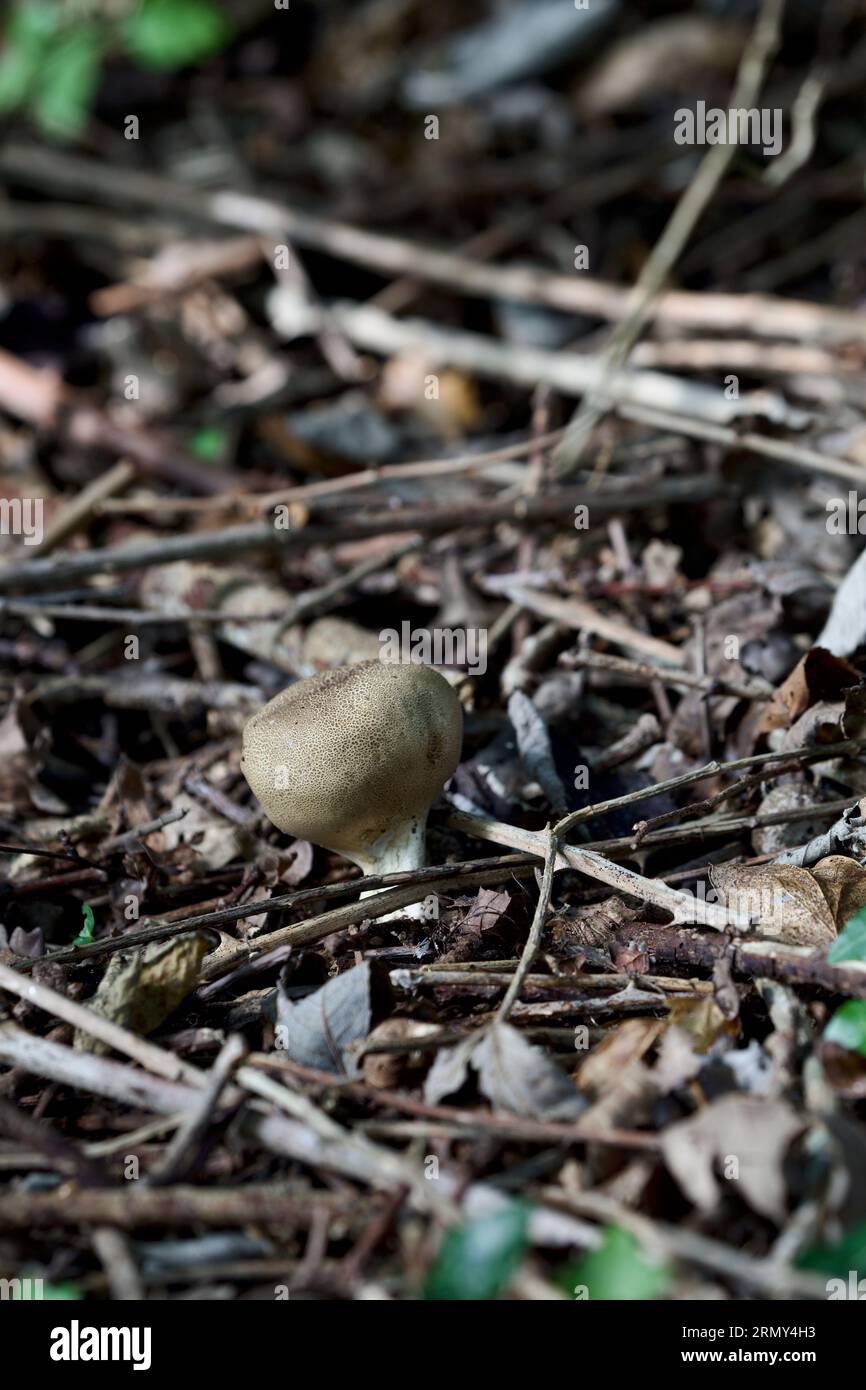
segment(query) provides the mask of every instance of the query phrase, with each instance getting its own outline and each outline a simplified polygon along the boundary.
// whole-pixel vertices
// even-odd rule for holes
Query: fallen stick
[[[409,1188],[408,1199],[417,1210],[432,1211],[442,1220],[453,1220],[456,1210],[452,1199],[461,1194],[464,1214],[472,1218],[503,1209],[509,1199],[487,1184],[475,1183],[461,1193],[457,1176],[441,1172],[437,1191],[423,1176],[423,1165],[413,1165],[394,1153],[330,1124],[328,1135],[284,1114],[249,1111],[243,1127],[250,1138],[272,1152],[315,1169],[320,1167],[377,1189]],[[30,1034],[13,1024],[0,1025],[0,1063],[25,1069],[36,1075],[159,1114],[172,1115],[195,1106],[201,1090],[159,1078],[106,1058],[75,1052],[70,1048]],[[529,1238],[540,1244],[595,1248],[602,1242],[601,1234],[594,1226],[538,1206],[529,1217]],[[277,1088],[289,1103],[304,1100],[283,1086]],[[207,1084],[207,1073],[201,1073],[203,1084]],[[130,1195],[126,1184],[123,1196]]]
[[[734,973],[747,978],[765,977],[790,985],[818,987],[831,993],[866,1000],[866,964],[852,961],[837,965],[828,964],[823,951],[812,948],[767,941],[727,941],[721,938],[678,931],[649,923],[616,931],[614,939],[621,945],[644,950],[652,967],[711,971],[719,959],[728,959]]]
[[[215,532],[186,534],[112,548],[35,559],[22,563],[9,563],[0,570],[0,593],[23,592],[69,585],[96,574],[119,573],[182,560],[225,560],[270,551],[304,549],[321,544],[332,547],[341,541],[404,532],[440,533],[469,525],[482,526],[507,521],[520,526],[540,521],[573,527],[575,505],[587,505],[591,521],[617,513],[658,505],[691,503],[723,495],[726,487],[717,476],[666,479],[648,487],[595,493],[585,488],[564,488],[541,496],[477,503],[468,511],[464,506],[400,508],[388,513],[352,514],[352,518],[327,525],[313,525],[285,531],[265,522],[226,528]]]
[[[789,407],[781,396],[763,391],[729,399],[722,390],[663,373],[646,370],[638,371],[622,366],[608,372],[600,355],[548,350],[501,342],[484,334],[443,327],[427,320],[398,320],[371,306],[341,303],[332,308],[333,318],[354,345],[387,357],[405,353],[419,353],[435,367],[446,366],[534,389],[540,382],[570,397],[598,396],[608,407],[616,403],[650,408],[657,406],[716,424],[728,424],[740,418],[766,418],[778,424],[801,426],[809,417]],[[558,446],[557,453],[562,449],[567,433]]]
[[[469,297],[502,298],[615,321],[628,317],[633,290],[584,275],[556,275],[541,268],[488,264],[449,250],[441,250],[319,216],[270,200],[231,191],[191,190],[180,183],[150,173],[110,166],[99,160],[26,144],[8,143],[0,152],[0,169],[22,183],[41,188],[47,185],[86,197],[159,209],[163,217],[172,211],[190,219],[261,235],[267,234],[383,273],[443,285]],[[864,342],[866,327],[862,313],[768,295],[665,291],[648,309],[649,320],[667,325],[805,342]]]
[[[771,698],[774,692],[772,687],[758,680],[741,682],[734,679],[704,675],[626,660],[607,653],[600,653],[590,650],[579,650],[569,655],[563,663],[570,669],[587,669],[607,672],[644,683],[648,681],[660,681],[667,685],[702,690],[709,694],[731,693],[741,699],[759,700],[763,701]],[[569,626],[564,616],[560,621]]]
[[[41,542],[28,550],[27,558],[47,554],[87,524],[93,516],[99,503],[122,492],[134,482],[137,476],[137,469],[126,460],[122,460],[94,478],[76,495],[61,508],[45,527]]]
[[[608,616],[586,601],[571,597],[567,598],[513,583],[503,589],[505,596],[513,603],[529,611],[575,630],[590,632],[645,657],[653,658],[664,666],[681,667],[685,662],[685,654],[681,649],[665,641],[647,634],[621,619]]]
[[[758,1257],[687,1228],[650,1219],[609,1194],[597,1191],[570,1192],[551,1186],[543,1190],[547,1200],[565,1210],[594,1218],[608,1225],[614,1224],[628,1229],[647,1246],[761,1292],[769,1299],[785,1298],[827,1300],[826,1276],[793,1268],[790,1264],[765,1257]]]
[[[241,921],[251,916],[275,914],[303,903],[330,899],[378,888],[397,886],[408,882],[426,885],[428,891],[450,888],[453,880],[476,871],[488,872],[497,867],[503,880],[512,875],[519,876],[525,871],[533,872],[533,860],[523,855],[504,855],[489,859],[482,859],[429,867],[422,870],[405,870],[393,874],[364,876],[275,896],[268,900],[222,907],[183,918],[172,916],[166,921],[144,917],[136,931],[49,953],[50,960],[56,964],[81,963],[88,959],[127,950],[186,931],[202,928],[214,929]],[[19,973],[30,973],[35,963],[32,959],[23,959],[14,966]],[[125,835],[140,837],[149,833],[147,826]]]
[[[563,477],[575,469],[592,431],[604,413],[608,377],[618,373],[649,317],[650,309],[684,250],[691,234],[713,197],[734,157],[735,145],[722,143],[710,148],[687,183],[651,252],[642,266],[629,301],[628,312],[611,335],[601,357],[605,389],[589,393],[573,416],[554,454],[554,463],[558,474]],[[755,21],[741,56],[730,101],[732,108],[750,108],[757,103],[767,71],[780,43],[785,0],[760,0]]]
[[[359,902],[335,909],[255,938],[252,943],[238,943],[236,949],[220,952],[212,962],[206,957],[200,976],[203,983],[216,978],[243,961],[282,945],[307,945],[368,919],[375,920],[386,914],[420,901],[430,893],[430,884],[419,880],[412,884],[373,894]],[[451,889],[485,886],[503,882],[503,872],[500,867],[458,876],[449,883]],[[535,868],[528,866],[510,870],[509,875],[517,877],[531,876]],[[262,904],[255,904],[250,912],[261,912]]]
[[[772,438],[749,431],[741,432],[734,428],[688,417],[664,410],[620,404],[614,410],[623,418],[652,427],[722,445],[738,452],[751,453],[809,472],[835,477],[863,486],[864,472],[862,465],[820,453],[816,450],[787,441]]]
[[[199,1224],[207,1226],[241,1226],[249,1224],[308,1226],[322,1213],[351,1218],[355,1200],[312,1188],[307,1198],[283,1183],[254,1183],[233,1188],[178,1186],[165,1188],[147,1187],[140,1183],[124,1183],[122,1188],[66,1190],[56,1193],[34,1192],[6,1192],[0,1207],[0,1230],[43,1230],[50,1227],[106,1225],[129,1231],[149,1226],[175,1227]]]
[[[658,906],[671,913],[674,923],[711,926],[719,930],[731,927],[746,931],[751,925],[750,919],[729,909],[702,900],[670,887],[659,880],[651,880],[592,851],[561,844],[553,869],[574,869],[621,892]],[[530,853],[535,852],[543,859],[548,854],[549,832],[530,831],[486,817],[454,811],[448,818],[449,824],[472,835]]]

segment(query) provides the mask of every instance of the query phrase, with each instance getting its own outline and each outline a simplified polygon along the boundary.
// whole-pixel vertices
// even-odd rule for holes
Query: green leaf
[[[648,1301],[663,1297],[670,1287],[672,1272],[667,1266],[650,1262],[644,1255],[637,1241],[631,1233],[621,1227],[611,1226],[606,1230],[603,1244],[600,1248],[587,1254],[579,1263],[568,1270],[560,1277],[560,1284],[573,1296],[594,1301],[609,1300]]]
[[[24,46],[10,43],[5,49],[0,60],[0,111],[6,112],[11,111],[20,106],[28,95],[38,72],[41,53],[39,49],[27,50]]]
[[[5,46],[0,59],[0,111],[10,111],[22,105],[36,84],[44,58],[60,17],[59,7],[51,0],[42,0],[38,3],[26,0],[14,9],[4,34]]]
[[[63,7],[59,0],[21,0],[13,12],[10,19],[8,35],[18,40],[24,37],[49,37],[57,32],[64,21]]]
[[[828,952],[827,962],[833,965],[848,961],[866,961],[866,907],[848,921]]]
[[[227,440],[227,435],[226,431],[217,426],[201,428],[190,440],[189,445],[191,452],[205,461],[214,462],[220,459],[225,451]]]
[[[825,1246],[810,1247],[799,1255],[797,1263],[800,1267],[815,1270],[839,1277],[845,1277],[850,1270],[866,1271],[866,1223],[861,1223],[845,1234],[838,1243]]]
[[[84,1296],[79,1287],[71,1282],[62,1284],[48,1284],[43,1286],[42,1297],[44,1301],[77,1300],[82,1300]]]
[[[160,69],[171,69],[203,61],[224,47],[232,32],[225,14],[209,0],[143,0],[123,24],[123,36],[128,51],[140,64]]]
[[[866,1000],[848,1000],[838,1009],[823,1032],[823,1039],[848,1050],[866,1056]]]
[[[39,1285],[32,1277],[26,1280],[26,1286],[22,1288],[20,1292],[13,1290],[12,1299],[20,1301],[40,1301],[81,1300],[83,1295],[79,1288],[73,1283],[54,1284],[44,1282],[37,1294],[36,1289]]]
[[[81,931],[74,940],[73,944],[76,946],[83,946],[93,943],[94,917],[92,909],[88,904],[82,904],[82,912],[84,919],[84,925]]]
[[[523,1203],[512,1203],[493,1215],[475,1220],[448,1231],[442,1243],[437,1261],[428,1278],[424,1297],[431,1300],[494,1300],[505,1287],[526,1249],[528,1209]]]
[[[42,65],[38,86],[31,96],[29,105],[40,128],[50,136],[61,139],[74,139],[85,126],[98,82],[105,45],[103,28],[96,24],[77,24],[57,38]]]

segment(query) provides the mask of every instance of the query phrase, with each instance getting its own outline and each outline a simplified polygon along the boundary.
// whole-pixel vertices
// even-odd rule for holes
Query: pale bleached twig
[[[683,251],[693,230],[712,198],[734,156],[736,145],[731,143],[712,146],[683,192],[659,239],[643,267],[636,283],[627,316],[614,332],[604,355],[603,381],[618,373],[649,317],[649,308]],[[732,109],[749,109],[755,105],[766,71],[779,43],[784,0],[762,0],[754,26],[743,53],[730,103]],[[593,428],[602,415],[611,392],[594,389],[584,400],[570,422],[554,456],[558,474],[565,477],[576,467]]]
[[[509,299],[614,321],[628,317],[633,290],[582,275],[556,275],[539,268],[484,263],[447,249],[441,251],[407,240],[317,216],[268,200],[230,191],[189,190],[180,183],[131,168],[118,169],[94,159],[33,145],[8,143],[0,153],[0,170],[15,174],[17,181],[40,187],[48,184],[84,195],[159,209],[164,217],[170,210],[236,230],[290,236],[294,243],[395,276],[445,285],[466,295]],[[862,314],[850,310],[765,295],[743,295],[697,291],[666,291],[651,304],[648,314],[653,321],[677,327],[752,334],[808,342],[863,341],[866,333]]]

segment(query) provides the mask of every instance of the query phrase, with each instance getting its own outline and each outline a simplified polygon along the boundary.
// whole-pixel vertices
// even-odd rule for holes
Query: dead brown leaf
[[[668,1127],[662,1138],[662,1151],[668,1167],[689,1200],[703,1212],[714,1211],[727,1185],[757,1212],[780,1223],[785,1217],[786,1189],[782,1164],[791,1141],[805,1128],[805,1123],[785,1101],[735,1094],[723,1097],[687,1120]]]
[[[623,1072],[644,1056],[668,1026],[666,1020],[644,1019],[630,1019],[610,1030],[602,1041],[583,1062],[579,1069],[578,1080],[581,1089],[589,1094],[600,1093],[622,1081]]]
[[[449,1049],[440,1052],[427,1078],[424,1093],[426,1101],[434,1104],[461,1089],[467,1079],[469,1064],[477,1072],[479,1089],[497,1107],[525,1117],[541,1119],[574,1119],[585,1107],[585,1102],[571,1081],[543,1048],[530,1044],[512,1025],[496,1023],[481,1036],[473,1035]]]
[[[801,659],[765,706],[757,725],[758,734],[767,734],[778,728],[787,728],[793,724],[813,705],[820,702],[830,702],[840,699],[844,690],[859,681],[859,674],[847,661],[835,656],[824,647],[814,646]]]
[[[710,868],[710,879],[722,904],[752,918],[757,935],[794,945],[821,947],[836,939],[836,924],[821,888],[809,870],[789,865],[770,864],[761,866],[719,865]]]
[[[826,899],[839,932],[847,921],[866,905],[866,870],[853,859],[842,855],[832,855],[824,858],[814,865],[811,871]]]
[[[211,944],[204,932],[189,933],[130,952],[119,952],[112,956],[95,995],[86,1003],[93,1012],[141,1036],[150,1034],[174,1011],[197,983],[200,964]],[[77,1050],[102,1054],[110,1051],[107,1045],[82,1030],[76,1030],[74,1045]]]

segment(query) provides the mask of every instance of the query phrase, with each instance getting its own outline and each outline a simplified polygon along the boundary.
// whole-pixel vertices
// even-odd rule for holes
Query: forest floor
[[[68,141],[22,108],[5,122],[0,163],[0,1273],[71,1299],[820,1299],[866,1264],[866,535],[865,39],[854,8],[767,0],[688,9],[612,0],[589,7],[331,0],[284,10],[250,1],[207,61],[150,66],[111,50],[80,130]],[[392,643],[444,672],[464,708],[462,761],[429,814],[426,869],[366,877],[343,856],[276,830],[248,788],[240,763],[243,724],[291,681],[378,657]],[[709,110],[756,112],[751,142],[706,139]]]

